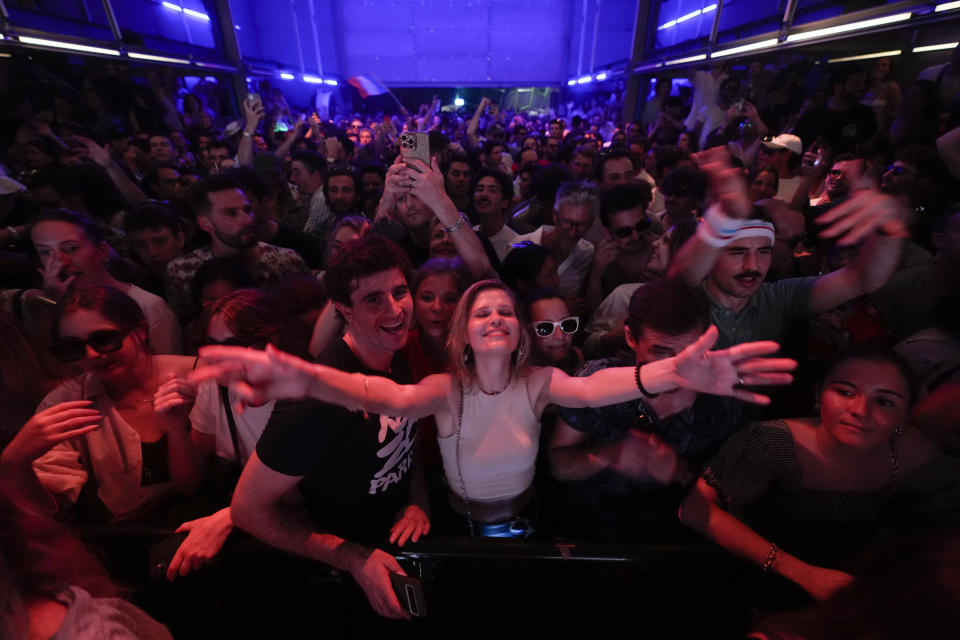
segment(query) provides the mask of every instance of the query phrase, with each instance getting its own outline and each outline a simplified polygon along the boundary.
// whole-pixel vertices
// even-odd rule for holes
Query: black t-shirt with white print
[[[257,445],[258,458],[269,468],[283,474],[303,477],[298,487],[311,517],[322,530],[350,539],[375,542],[386,539],[398,511],[408,500],[410,477],[417,431],[416,421],[351,411],[335,405],[310,400],[278,403]],[[384,372],[366,369],[341,338],[317,358],[317,362],[348,372],[359,372],[373,376],[385,376]],[[413,383],[413,378],[403,357],[398,351],[394,357],[388,377],[401,384]]]

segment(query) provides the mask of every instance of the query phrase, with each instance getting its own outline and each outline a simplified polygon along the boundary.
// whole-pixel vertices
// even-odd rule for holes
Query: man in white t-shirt
[[[498,171],[485,168],[478,173],[478,178],[473,190],[473,208],[477,224],[474,229],[479,235],[488,239],[493,247],[498,257],[502,261],[519,235],[504,223],[514,194],[513,185],[508,176]]]
[[[803,154],[803,144],[800,138],[791,134],[780,134],[768,141],[762,141],[760,151],[760,163],[777,172],[779,183],[779,187],[775,198],[790,204],[803,179],[798,172],[800,161]]]
[[[528,234],[519,236],[514,241],[519,242],[527,240],[547,248],[558,265],[557,270],[560,277],[559,289],[562,296],[569,301],[581,298],[594,255],[595,246],[582,238],[592,224],[599,207],[599,196],[595,187],[590,183],[566,182],[558,189],[553,212],[555,226],[545,225]]]

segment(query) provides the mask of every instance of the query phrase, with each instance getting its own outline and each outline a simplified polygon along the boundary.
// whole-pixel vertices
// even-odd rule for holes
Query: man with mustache
[[[756,340],[782,341],[787,328],[797,320],[824,312],[878,289],[887,282],[896,269],[909,235],[904,207],[893,198],[873,190],[862,190],[814,220],[821,228],[820,237],[836,241],[839,246],[859,246],[848,266],[821,276],[784,279],[771,283],[764,282],[771,263],[775,229],[769,217],[750,202],[742,173],[729,167],[724,148],[714,148],[699,154],[700,167],[711,176],[713,200],[695,234],[684,245],[670,266],[669,275],[685,277],[691,283],[703,283],[711,302],[710,316],[720,333],[716,348],[726,348],[736,344]]]
[[[191,194],[191,205],[197,217],[197,225],[211,235],[212,243],[171,261],[167,266],[166,290],[169,304],[182,319],[195,311],[190,294],[190,285],[198,269],[206,262],[215,258],[237,257],[241,260],[258,286],[267,288],[287,277],[307,273],[307,268],[299,253],[257,241],[253,209],[245,194],[232,176],[213,175],[203,180],[195,186]]]

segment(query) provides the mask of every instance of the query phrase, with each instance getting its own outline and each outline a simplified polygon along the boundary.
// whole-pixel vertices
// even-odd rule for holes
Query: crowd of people
[[[859,583],[852,559],[881,540],[921,527],[942,536],[960,517],[960,46],[946,64],[899,78],[886,57],[869,68],[831,64],[821,86],[804,86],[804,69],[751,63],[741,75],[726,63],[692,71],[689,88],[662,77],[634,120],[607,101],[568,106],[565,116],[501,111],[485,97],[472,112],[443,111],[438,98],[414,112],[352,114],[327,120],[288,107],[281,92],[264,80],[242,102],[243,116],[231,122],[215,84],[204,79],[190,90],[172,71],[137,75],[119,65],[89,65],[80,81],[15,57],[6,66],[0,176],[0,519],[18,540],[49,530],[50,540],[71,539],[50,517],[80,531],[86,525],[174,527],[185,536],[167,563],[170,581],[203,569],[237,528],[265,543],[348,572],[376,612],[387,618],[409,618],[389,580],[398,548],[433,536],[558,537],[634,544],[692,539],[695,532],[820,601],[848,598]],[[99,609],[122,610],[123,622],[165,637],[120,600],[93,600],[80,579],[50,563],[66,561],[52,541],[14,562],[1,545],[0,591],[20,594],[0,617],[0,637],[21,637]],[[400,134],[426,131],[429,163],[400,152]],[[109,580],[88,591],[111,594]]]

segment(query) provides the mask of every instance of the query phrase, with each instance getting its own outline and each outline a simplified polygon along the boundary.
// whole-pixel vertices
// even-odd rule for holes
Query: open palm
[[[200,348],[199,355],[208,363],[194,370],[189,377],[189,381],[195,384],[208,379],[214,379],[221,385],[230,386],[242,401],[251,404],[261,404],[272,399],[301,399],[307,397],[314,382],[314,365],[295,356],[288,354],[269,345],[265,351],[233,346],[212,346]]]
[[[744,386],[789,384],[792,380],[791,372],[798,364],[792,359],[762,357],[779,351],[779,346],[776,342],[768,341],[745,343],[723,350],[713,351],[708,350],[716,343],[718,335],[717,327],[711,326],[700,338],[676,356],[676,381],[679,386],[702,393],[724,396],[731,396],[747,402],[762,404],[770,403],[767,396],[746,390]]]

